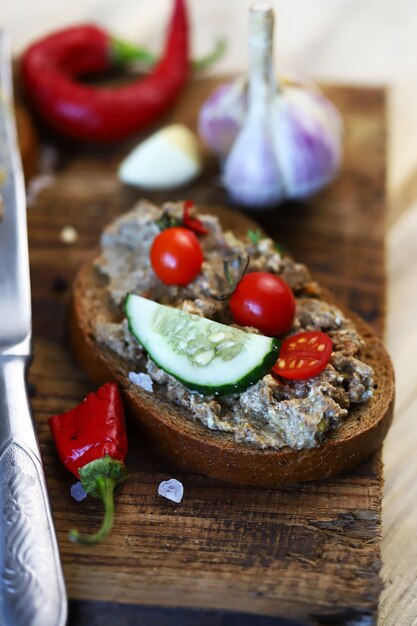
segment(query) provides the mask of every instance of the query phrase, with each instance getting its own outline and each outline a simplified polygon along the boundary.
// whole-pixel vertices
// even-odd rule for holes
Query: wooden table
[[[382,549],[384,589],[381,596],[379,626],[410,626],[415,623],[417,588],[417,543],[415,539],[417,512],[417,459],[414,451],[417,445],[417,390],[414,362],[417,345],[416,317],[417,313],[417,258],[416,251],[417,229],[417,143],[415,139],[417,125],[415,55],[411,53],[417,36],[417,6],[414,0],[403,0],[400,7],[388,0],[357,5],[341,1],[329,4],[327,0],[292,2],[285,0],[275,3],[279,16],[277,37],[281,67],[299,70],[316,78],[365,83],[383,83],[391,86],[390,104],[387,118],[389,125],[389,164],[387,179],[389,195],[393,200],[387,227],[387,266],[388,272],[386,342],[394,361],[397,377],[397,404],[396,417],[384,447],[385,479]],[[118,2],[73,1],[57,0],[52,11],[49,2],[22,1],[8,6],[1,22],[10,29],[17,51],[36,36],[66,23],[95,19],[122,35],[153,44],[160,31],[160,6],[152,0],[125,0],[122,12]],[[193,43],[197,51],[205,51],[218,31],[227,33],[230,48],[224,60],[215,70],[237,71],[246,65],[242,45],[246,23],[242,0],[230,0],[226,3],[190,0],[193,10],[193,24],[198,34]],[[226,28],[233,18],[233,29]],[[68,251],[68,255],[76,257],[75,253]]]
[[[392,215],[392,222],[387,233],[388,273],[386,343],[393,359],[396,373],[396,408],[394,421],[383,448],[385,482],[383,508],[383,533],[382,537],[383,577],[385,588],[381,596],[380,611],[380,626],[411,626],[416,623],[417,607],[417,549],[416,532],[417,522],[417,422],[417,383],[415,361],[417,349],[417,329],[416,325],[417,303],[417,204],[413,203],[408,208],[403,206],[401,215]]]
[[[98,547],[75,546],[66,539],[69,527],[99,523],[101,507],[93,500],[76,506],[68,494],[72,480],[57,460],[46,421],[51,414],[72,408],[92,386],[72,360],[66,334],[70,282],[80,262],[90,254],[106,221],[130,207],[141,193],[123,188],[114,177],[115,167],[127,146],[104,150],[79,149],[60,143],[61,164],[54,184],[40,195],[28,213],[32,276],[36,357],[30,375],[36,391],[32,401],[39,432],[71,604],[70,626],[118,623],[169,624],[187,623],[284,624],[288,618],[299,624],[350,624],[363,620],[374,625],[380,588],[380,539],[382,480],[380,454],[376,454],[356,469],[332,480],[271,490],[236,487],[185,472],[155,456],[132,427],[129,463],[131,476],[117,504],[118,515],[112,535]],[[384,269],[385,93],[381,89],[328,88],[328,93],[341,109],[346,125],[345,165],[336,183],[308,204],[288,204],[277,211],[255,215],[267,231],[291,250],[295,257],[308,263],[319,280],[334,291],[341,301],[360,313],[378,332],[382,332],[384,309]],[[194,81],[171,116],[194,127],[200,102],[215,86],[216,80]],[[193,197],[198,204],[226,205],[228,199],[216,183],[217,173],[211,168],[202,180],[170,197]],[[187,493],[181,506],[174,507],[158,498],[155,491],[160,480],[174,475],[183,481]],[[66,224],[77,228],[78,240],[70,245],[60,240],[60,231]],[[231,209],[228,218],[232,227],[239,223],[238,214]]]

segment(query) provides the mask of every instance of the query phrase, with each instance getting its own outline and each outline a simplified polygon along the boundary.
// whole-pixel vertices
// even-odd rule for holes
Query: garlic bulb
[[[176,124],[165,127],[152,135],[136,147],[120,164],[118,175],[121,181],[125,183],[147,189],[172,189],[186,185],[199,175],[202,170],[202,153],[198,138],[186,127],[180,124]]]
[[[233,82],[222,85],[216,89],[208,98],[203,105],[199,113],[198,126],[198,132],[209,148],[221,158],[227,156],[245,119],[246,107],[246,95],[245,78],[240,78]]]
[[[298,199],[307,197],[327,185],[334,177],[339,169],[341,160],[343,127],[340,115],[332,103],[312,84],[304,85],[299,83],[277,82],[273,67],[273,9],[266,3],[258,3],[251,8],[249,31],[249,69],[247,86],[241,81],[226,85],[216,90],[203,106],[200,115],[199,132],[204,141],[224,159],[222,164],[224,184],[233,200],[245,206],[259,208],[274,206],[288,198]],[[222,142],[221,131],[224,127],[226,139]],[[242,117],[242,106],[247,112]]]
[[[276,152],[286,191],[286,198],[300,199],[307,197],[329,184],[338,172],[341,163],[343,127],[340,115],[333,105],[320,91],[307,90],[297,87],[286,87],[285,93],[276,95],[273,105],[273,127]]]
[[[251,12],[249,44],[250,52],[250,62],[248,104],[246,117],[224,165],[224,184],[233,200],[243,205],[268,207],[277,204],[285,197],[285,191],[278,163],[274,142],[274,138],[270,76],[271,66],[273,19],[273,11],[267,4],[255,5]]]

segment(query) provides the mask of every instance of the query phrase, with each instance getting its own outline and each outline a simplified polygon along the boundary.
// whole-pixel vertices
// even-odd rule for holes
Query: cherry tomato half
[[[292,327],[295,311],[295,299],[292,291],[285,281],[274,274],[263,272],[251,272],[242,277],[230,299],[230,308],[234,321],[241,326],[251,326],[258,329],[268,336],[278,336],[288,331]]]
[[[169,285],[179,285],[184,286],[191,282],[197,275],[200,271],[203,260],[203,252],[196,236],[192,231],[186,228],[178,227],[172,227],[164,230],[159,234],[155,238],[151,248],[150,255],[152,267],[155,273],[162,282]]]
[[[319,331],[308,331],[287,338],[282,344],[278,360],[272,369],[272,372],[286,379],[295,380],[307,379],[317,375],[323,370],[329,361],[332,353],[332,339],[326,334]]]

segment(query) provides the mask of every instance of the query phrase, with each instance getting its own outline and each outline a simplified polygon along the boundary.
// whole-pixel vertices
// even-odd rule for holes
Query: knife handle
[[[66,594],[47,490],[27,394],[26,377],[28,358],[21,356],[0,357],[0,625],[5,626],[65,626],[67,611]]]

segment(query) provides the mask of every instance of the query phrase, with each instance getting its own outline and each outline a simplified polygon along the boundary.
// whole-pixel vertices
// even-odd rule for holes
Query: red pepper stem
[[[205,56],[198,59],[192,61],[192,68],[195,70],[203,70],[209,67],[222,58],[227,48],[227,44],[226,39],[222,38],[218,38],[214,46],[212,51]]]
[[[142,63],[147,66],[155,65],[156,57],[146,49],[134,45],[117,38],[111,37],[111,46],[110,51],[112,62],[119,64],[126,64],[134,61]]]
[[[110,52],[112,61],[117,64],[127,64],[132,62],[136,62],[141,64],[147,68],[154,66],[160,59],[154,54],[148,50],[125,41],[118,38],[112,37]],[[213,49],[207,55],[192,61],[191,63],[193,70],[203,70],[208,68],[220,59],[225,53],[227,46],[226,40],[220,37],[215,43]]]
[[[114,515],[114,490],[117,485],[123,483],[127,477],[126,466],[120,461],[107,455],[106,456],[92,461],[79,469],[79,474],[81,482],[85,492],[101,499],[104,505],[105,514],[101,528],[95,534],[81,534],[76,530],[72,530],[69,535],[70,539],[75,542],[85,544],[95,544],[105,538],[110,531],[113,525]]]
[[[95,544],[101,541],[108,535],[112,528],[114,519],[114,489],[117,483],[114,479],[107,476],[98,476],[96,479],[96,486],[104,505],[105,513],[101,527],[96,533],[90,534],[81,534],[77,529],[72,529],[69,533],[69,537],[72,542],[89,545],[87,544]]]

